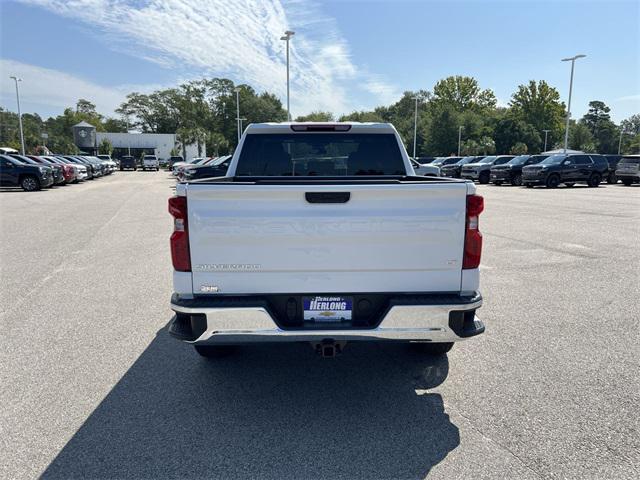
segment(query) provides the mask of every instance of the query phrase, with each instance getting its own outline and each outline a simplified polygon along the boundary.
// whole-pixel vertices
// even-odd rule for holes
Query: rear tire
[[[512,179],[511,183],[515,186],[521,186],[522,184],[522,175],[520,174],[515,174]]]
[[[602,179],[602,176],[598,173],[592,173],[588,181],[588,186],[593,188],[598,187]]]
[[[36,191],[41,189],[41,185],[39,181],[36,177],[31,175],[27,175],[22,178],[20,182],[21,188],[25,191]]]
[[[438,356],[443,355],[450,351],[455,343],[451,342],[434,343],[430,342],[419,342],[417,343],[412,343],[410,344],[413,349],[419,353],[431,356]]]
[[[553,174],[547,178],[546,183],[546,187],[549,188],[555,188],[559,185],[560,181],[559,175]]]
[[[229,356],[235,352],[235,346],[229,345],[194,345],[194,348],[199,355],[206,358],[223,358]]]
[[[489,172],[482,172],[479,177],[479,183],[481,184],[485,184],[489,183],[490,177],[490,176]]]

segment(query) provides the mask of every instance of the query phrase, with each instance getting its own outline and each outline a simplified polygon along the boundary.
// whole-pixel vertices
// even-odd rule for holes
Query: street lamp
[[[621,149],[621,145],[624,132],[625,134],[624,128],[621,127],[620,132],[619,142],[618,149],[618,155],[620,155]]]
[[[548,132],[552,131],[548,129],[543,129],[544,134],[545,132],[544,148],[543,152],[546,152],[547,148],[547,144]]]
[[[290,67],[289,42],[291,38],[295,33],[295,32],[288,30],[284,32],[284,35],[280,39],[286,41],[286,58],[287,92],[287,118],[289,122],[291,121],[290,108],[290,72],[289,74]]]
[[[414,126],[413,147],[413,157],[415,160],[416,156],[416,151],[417,129],[417,122],[418,104],[419,98],[420,97],[416,96],[412,98],[415,100],[414,122]]]
[[[17,102],[17,106],[19,119],[19,126],[21,142],[21,154],[25,156],[25,147],[23,129],[22,119],[21,115],[20,102],[18,82],[22,82],[22,79],[15,76],[10,76],[10,78],[14,80],[15,84]]]
[[[461,133],[464,127],[465,126],[459,126],[458,139],[458,156],[460,156],[461,152]]]
[[[241,135],[240,117],[239,104],[239,97],[240,87],[236,87],[234,90],[236,94],[237,114],[236,121],[237,119],[237,138],[238,144],[240,143]]]
[[[586,57],[584,54],[580,54],[573,57],[567,58],[562,59],[563,62],[567,61],[571,61],[571,67],[570,86],[568,102],[566,124],[565,131],[564,150],[565,154],[568,146],[569,127],[569,123],[571,112],[571,103],[572,89],[574,70],[575,60]]]
[[[246,118],[241,118],[239,119],[240,123],[240,129],[242,133],[243,130],[243,121],[245,121],[248,119]]]

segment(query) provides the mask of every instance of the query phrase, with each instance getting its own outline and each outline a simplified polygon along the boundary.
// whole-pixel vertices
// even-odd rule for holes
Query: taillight
[[[178,271],[191,271],[187,215],[187,201],[186,197],[178,196],[169,198],[168,207],[169,212],[174,218],[174,231],[171,236],[170,240],[172,259],[174,269]]]
[[[484,200],[482,196],[478,195],[468,195],[466,198],[466,219],[465,238],[463,262],[463,269],[473,269],[479,267],[481,258],[482,242],[482,236],[479,230],[479,216],[484,208]]]

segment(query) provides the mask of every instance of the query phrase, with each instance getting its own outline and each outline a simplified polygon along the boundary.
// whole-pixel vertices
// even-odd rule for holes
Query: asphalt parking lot
[[[446,358],[429,359],[398,345],[349,345],[341,358],[319,359],[307,345],[263,346],[242,349],[237,356],[213,362],[200,358],[190,347],[170,339],[165,329],[170,317],[171,271],[168,244],[172,223],[165,206],[175,181],[162,172],[120,172],[98,181],[33,193],[11,190],[0,191],[2,337],[0,347],[0,478],[250,478],[525,478],[638,478],[640,474],[640,357],[639,353],[640,285],[640,187],[611,186],[551,190],[479,186],[487,205],[480,224],[485,238],[481,285],[485,303],[479,314],[488,327],[485,335],[456,345]]]

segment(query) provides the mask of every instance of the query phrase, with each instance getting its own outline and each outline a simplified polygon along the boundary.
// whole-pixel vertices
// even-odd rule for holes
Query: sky
[[[559,60],[580,53],[588,56],[576,62],[571,116],[578,118],[585,114],[590,100],[601,100],[611,107],[611,117],[616,122],[640,112],[640,1],[544,1],[324,0],[0,0],[0,106],[16,112],[15,86],[9,76],[19,75],[22,112],[36,112],[45,117],[59,114],[82,97],[95,103],[102,114],[110,115],[132,90],[145,93],[202,77],[224,77],[254,86],[255,90],[276,93],[286,105],[286,77],[285,42],[279,39],[287,28],[296,32],[291,41],[291,116],[327,109],[337,115],[394,103],[406,90],[431,90],[438,80],[451,75],[474,76],[482,88],[492,88],[500,105],[506,106],[518,85],[542,78],[559,90],[563,102],[568,98],[570,63]]]

